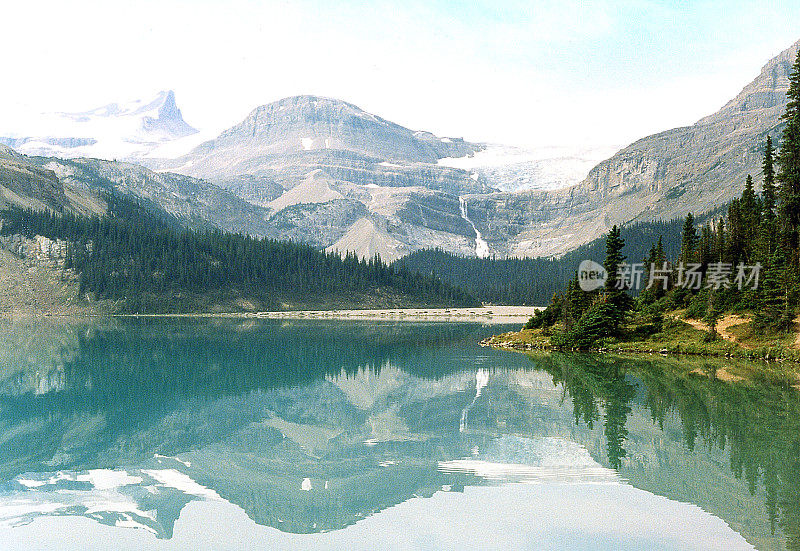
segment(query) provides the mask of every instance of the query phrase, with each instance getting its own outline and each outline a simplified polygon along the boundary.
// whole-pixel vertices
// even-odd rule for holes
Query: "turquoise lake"
[[[84,323],[0,321],[0,549],[423,549],[642,550],[665,549],[800,549],[800,395],[795,389],[765,382],[731,385],[704,375],[720,366],[715,361],[557,354],[533,356],[479,347],[479,340],[512,327],[452,323],[135,319]],[[700,376],[675,368],[686,361]]]

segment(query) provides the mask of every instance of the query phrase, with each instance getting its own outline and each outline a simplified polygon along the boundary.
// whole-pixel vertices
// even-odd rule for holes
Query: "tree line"
[[[575,266],[583,259],[602,261],[605,251],[605,240],[600,237],[558,258],[480,258],[459,256],[440,249],[425,249],[414,252],[396,261],[394,265],[436,276],[449,283],[459,287],[483,302],[495,304],[528,305],[540,306],[548,304],[554,295],[561,292],[574,273]],[[622,229],[622,235],[626,239],[631,258],[643,259],[647,257],[652,240],[661,235],[663,248],[669,253],[679,251],[681,236],[681,221],[638,222]]]
[[[198,231],[182,228],[163,216],[156,216],[134,200],[114,194],[104,196],[109,206],[107,214],[101,217],[83,217],[68,213],[56,213],[14,208],[0,212],[3,221],[2,234],[38,235],[68,241],[66,265],[78,274],[81,295],[92,292],[96,298],[122,300],[129,310],[138,310],[143,296],[167,297],[182,293],[203,294],[231,290],[274,307],[279,306],[277,298],[296,297],[300,300],[333,296],[344,298],[374,294],[394,294],[413,305],[473,306],[477,303],[469,294],[431,275],[423,275],[409,269],[387,265],[378,255],[365,259],[349,253],[342,258],[339,254],[323,252],[309,245],[228,233],[217,230]]]

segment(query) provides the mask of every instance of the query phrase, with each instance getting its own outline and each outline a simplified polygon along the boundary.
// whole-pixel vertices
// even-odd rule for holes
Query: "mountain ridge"
[[[439,159],[451,156],[464,156],[479,150],[482,146],[466,142],[461,138],[440,138],[428,132],[412,130],[372,114],[346,101],[314,95],[301,95],[288,97],[256,107],[240,122],[223,131],[214,139],[204,142],[188,153],[172,161],[163,161],[159,167],[179,171],[191,175],[213,179],[225,175],[251,173],[272,166],[266,160],[275,156],[323,150],[345,151],[363,158],[410,163],[415,162],[434,163]]]
[[[789,74],[800,45],[798,41],[765,64],[758,76],[715,113],[702,118],[693,125],[669,129],[637,140],[593,168],[581,183],[563,190],[492,194],[481,197],[470,196],[479,228],[494,247],[506,254],[520,256],[550,256],[562,254],[607,231],[613,225],[636,221],[667,220],[685,216],[689,211],[699,214],[712,210],[739,195],[749,173],[759,182],[763,146],[768,134],[778,143],[781,131],[780,117],[785,109]]]
[[[488,243],[490,256],[558,256],[605,233],[613,224],[672,219],[712,211],[741,193],[747,173],[760,180],[761,149],[768,134],[778,141],[792,62],[800,46],[800,40],[763,65],[759,74],[716,112],[698,120],[695,124],[663,131],[635,141],[593,167],[583,181],[569,188],[499,191],[503,177],[528,186],[525,163],[510,170],[478,170],[474,162],[487,145],[415,131],[372,114],[346,101],[312,95],[294,96],[256,107],[241,121],[182,156],[172,159],[141,158],[135,161],[155,172],[115,167],[108,161],[85,159],[72,164],[114,174],[113,185],[155,201],[166,211],[229,230],[305,242],[326,250],[348,249],[366,257],[377,253],[391,261],[418,249],[438,247],[454,254],[475,256],[479,235]],[[113,103],[75,117],[137,116],[142,121],[183,120],[172,92],[163,92],[153,101],[125,107]],[[34,163],[41,169],[60,167],[68,172],[63,161],[44,157]],[[68,189],[80,189],[79,177],[67,178]],[[91,146],[71,137],[75,151]],[[183,185],[194,190],[187,194],[179,190]]]

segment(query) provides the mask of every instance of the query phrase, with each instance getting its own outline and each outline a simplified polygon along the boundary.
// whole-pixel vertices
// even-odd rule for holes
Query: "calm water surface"
[[[682,361],[703,373],[721,366],[706,360],[620,359],[579,355],[529,356],[480,348],[477,341],[504,328],[476,324],[158,320],[77,324],[0,322],[0,549],[720,549],[800,549],[800,401],[794,389],[763,383],[728,385],[675,368]]]

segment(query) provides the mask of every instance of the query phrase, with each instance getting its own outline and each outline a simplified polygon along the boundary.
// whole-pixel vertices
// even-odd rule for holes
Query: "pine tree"
[[[604,267],[607,273],[607,278],[604,291],[605,301],[608,305],[608,317],[607,321],[610,334],[618,334],[622,323],[628,310],[631,306],[631,298],[621,289],[619,268],[626,258],[622,253],[624,242],[621,236],[621,229],[615,225],[610,231],[606,240],[606,255],[604,263]]]
[[[653,267],[657,270],[662,270],[666,260],[666,256],[663,245],[663,236],[659,236],[657,244],[651,247],[648,257],[645,262],[646,274],[646,284],[648,286],[652,278]],[[653,280],[653,285],[644,289],[640,295],[641,304],[651,304],[661,298],[666,294],[662,281]]]
[[[659,238],[655,250],[655,266],[663,268],[667,260],[663,244],[663,236],[659,236]],[[663,286],[664,285],[659,282],[654,284],[655,294],[657,300],[661,298],[666,294],[666,291]]]
[[[761,217],[761,202],[754,189],[754,184],[752,176],[748,175],[746,181],[745,189],[739,202],[742,226],[742,232],[744,240],[742,244],[744,260],[748,262],[752,261],[755,242],[758,236]]]
[[[721,239],[720,246],[722,255],[734,264],[745,258],[746,254],[746,245],[747,237],[745,216],[743,205],[739,199],[735,199],[731,201],[728,210],[728,234],[727,239]]]
[[[782,137],[781,147],[777,157],[777,162],[779,170],[776,178],[780,185],[779,189],[780,207],[779,211],[780,227],[785,244],[791,251],[796,251],[798,247],[798,233],[800,229],[800,55],[797,55],[793,70],[790,76],[790,85],[787,93],[788,103],[786,111],[782,117],[786,124]]]
[[[579,298],[577,295],[582,292],[579,286],[577,273],[568,283],[566,292],[563,301],[563,305],[561,310],[562,322],[566,331],[570,331],[576,322],[580,317],[582,313],[579,306]]]
[[[786,255],[783,247],[777,247],[768,261],[763,276],[757,295],[758,307],[755,312],[753,324],[756,328],[777,331],[785,331],[791,328],[794,315],[790,297],[791,282],[788,278],[789,271],[786,266]]]
[[[698,238],[695,228],[694,221],[694,217],[691,212],[686,216],[682,231],[681,250],[679,260],[685,264],[690,262],[694,259],[695,255]]]
[[[645,260],[646,280],[649,282],[652,276],[652,267],[656,265],[657,259],[656,261],[657,255],[656,247],[654,244],[650,249],[648,256]],[[655,292],[655,288],[646,288],[639,294],[639,299],[641,303],[646,305],[651,304],[656,301]]]
[[[771,136],[768,135],[764,153],[764,159],[762,167],[764,179],[762,193],[762,214],[764,218],[775,219],[776,199],[776,192],[774,162],[774,149]]]
[[[763,175],[764,180],[761,201],[761,215],[758,227],[759,233],[754,253],[754,258],[764,264],[770,259],[776,245],[776,195],[774,161],[774,150],[771,137],[767,135],[767,141],[764,152]]]
[[[712,254],[714,261],[718,262],[722,262],[725,257],[727,243],[726,226],[724,219],[720,218],[716,224]]]
[[[717,297],[715,293],[711,292],[708,296],[707,305],[707,309],[703,321],[707,324],[709,329],[705,341],[713,341],[718,339],[717,324],[722,312],[719,306]]]

